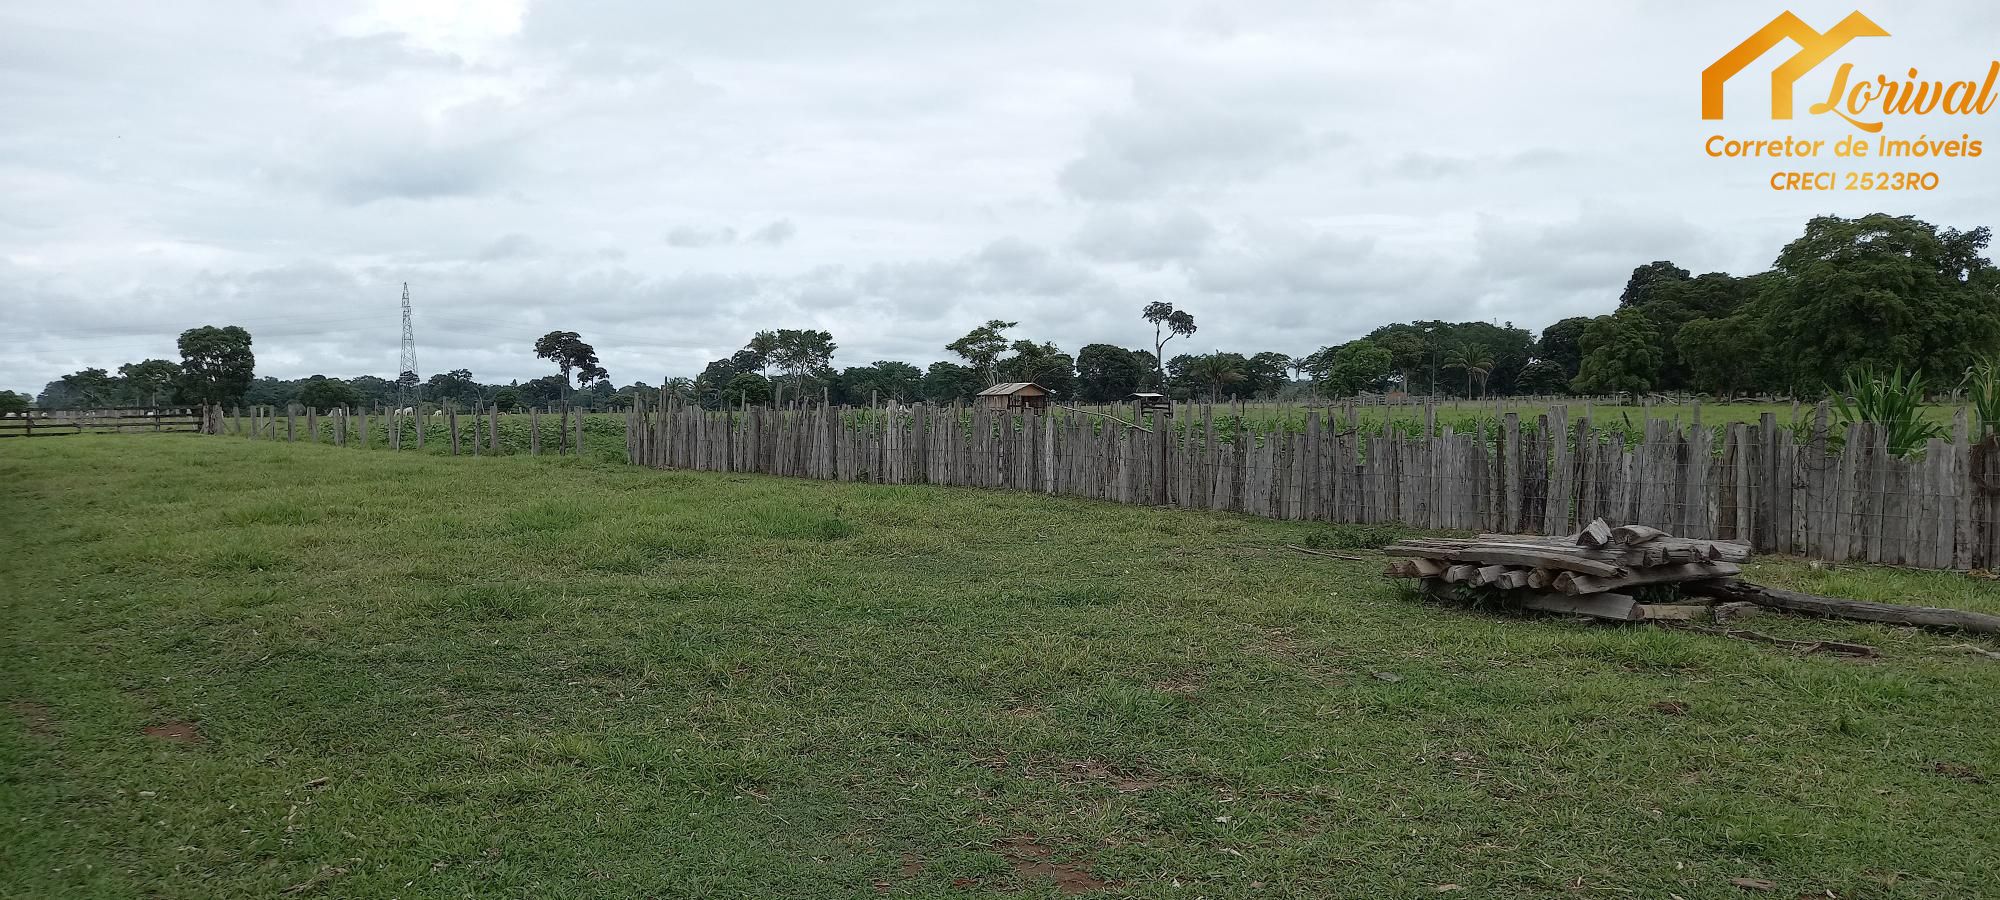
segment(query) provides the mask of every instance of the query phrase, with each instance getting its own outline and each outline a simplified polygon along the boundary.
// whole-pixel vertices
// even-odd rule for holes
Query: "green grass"
[[[1872,643],[1883,657],[1858,661],[1685,632],[1492,615],[1414,601],[1362,563],[1280,549],[1367,546],[1385,533],[971,490],[824,483],[518,456],[472,459],[169,435],[15,440],[0,443],[0,542],[6,561],[0,713],[0,897],[1054,897],[1060,882],[1143,897],[1745,897],[1730,878],[1770,879],[1781,897],[1990,897],[2000,883],[2000,663],[1949,648],[1967,637],[1788,618],[1751,619],[1761,632]],[[2000,611],[1995,584],[1959,575],[1758,563],[1751,574],[1778,584]]]

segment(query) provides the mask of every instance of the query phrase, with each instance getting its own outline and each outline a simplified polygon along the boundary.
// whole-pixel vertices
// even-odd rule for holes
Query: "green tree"
[[[173,399],[183,375],[180,366],[168,360],[149,359],[138,363],[128,363],[120,366],[119,373],[132,400],[149,406],[158,406]]]
[[[685,377],[674,377],[666,379],[663,383],[659,393],[662,398],[685,402],[691,402],[697,399],[695,380]]]
[[[743,350],[750,354],[746,359],[740,351],[736,361],[740,371],[754,368],[768,379],[769,375],[769,366],[773,356],[779,351],[779,340],[777,332],[766,330],[755,333]]]
[[[71,409],[83,406],[70,383],[63,378],[48,381],[35,397],[34,404],[36,408],[50,410]]]
[[[781,329],[776,332],[768,356],[770,363],[779,367],[789,390],[789,396],[800,397],[807,393],[809,380],[824,380],[831,375],[830,363],[837,346],[830,332],[806,329]]]
[[[71,405],[83,408],[99,408],[113,404],[121,392],[121,384],[103,368],[86,368],[74,373],[63,376],[60,380],[64,386]]]
[[[1468,342],[1445,352],[1442,363],[1444,369],[1464,371],[1466,378],[1466,397],[1473,397],[1473,383],[1477,379],[1483,393],[1486,381],[1495,366],[1495,360],[1491,352],[1480,344]]]
[[[1964,232],[1940,228],[1911,217],[1874,214],[1852,219],[1824,215],[1810,220],[1803,235],[1784,247],[1760,298],[1769,345],[1784,379],[1797,392],[1815,392],[1839,382],[1845,373],[1863,368],[1959,373],[2000,347],[2000,274],[1983,255],[1991,234],[1984,226]]]
[[[1528,364],[1517,379],[1516,388],[1518,392],[1528,394],[1549,395],[1566,393],[1572,376],[1565,372],[1559,364],[1553,361],[1537,359]]]
[[[373,406],[378,404],[384,406],[393,404],[398,397],[399,382],[371,375],[363,375],[347,380],[348,385],[355,390],[359,398],[357,405]]]
[[[920,394],[923,371],[914,365],[897,361],[877,361],[868,366],[847,368],[839,377],[840,393],[847,401],[858,405],[868,403],[875,399],[905,403],[914,401]]]
[[[1657,329],[1646,316],[1635,309],[1626,308],[1613,315],[1597,317],[1585,331],[1581,343],[1584,353],[1579,375],[1572,382],[1573,391],[1585,394],[1635,394],[1650,390],[1655,383],[1662,357]]]
[[[1244,380],[1243,392],[1249,396],[1272,398],[1277,397],[1289,381],[1291,358],[1288,354],[1269,351],[1249,356],[1243,363]]]
[[[997,365],[1000,356],[1009,349],[1010,343],[1003,333],[1019,323],[995,319],[989,321],[949,344],[944,348],[965,360],[968,366],[984,378],[988,386],[998,382]]]
[[[567,380],[558,375],[547,375],[514,386],[523,404],[531,408],[549,408],[561,402],[565,396]],[[458,373],[466,370],[453,370]]]
[[[1164,346],[1174,338],[1190,336],[1198,331],[1193,314],[1176,309],[1173,304],[1161,301],[1156,301],[1147,304],[1142,311],[1142,319],[1152,324],[1155,329],[1155,348],[1153,355],[1156,362],[1165,359]],[[1158,371],[1164,376],[1165,370],[1162,365]]]
[[[1675,340],[1679,357],[1689,369],[1689,387],[1720,397],[1731,397],[1752,384],[1758,364],[1766,346],[1760,322],[1750,315],[1740,315],[1725,319],[1706,318],[1693,320],[1680,327]]]
[[[1690,387],[1690,368],[1679,352],[1678,331],[1687,323],[1704,318],[1724,318],[1733,314],[1743,305],[1747,292],[1747,281],[1724,273],[1710,273],[1691,278],[1687,271],[1662,260],[1635,269],[1620,300],[1620,309],[1633,309],[1646,316],[1655,326],[1661,365],[1654,384],[1655,389],[1675,390]]]
[[[1690,279],[1692,273],[1668,261],[1662,260],[1636,267],[1619,299],[1619,309],[1642,305],[1650,301],[1662,286],[1684,283]]]
[[[747,405],[760,405],[773,402],[772,382],[757,372],[742,372],[735,375],[722,389],[722,400],[724,405],[735,403]]]
[[[465,369],[454,369],[446,372],[434,374],[424,386],[423,395],[431,403],[471,403],[482,397],[481,386],[475,381],[471,372]],[[298,401],[304,404],[305,400],[301,395]]]
[[[1145,377],[1155,368],[1150,361],[1143,361],[1130,350],[1110,344],[1097,343],[1083,346],[1075,358],[1081,399],[1095,403],[1122,402],[1139,389]]]
[[[552,331],[537,340],[534,346],[536,356],[554,363],[559,368],[562,378],[565,402],[568,400],[570,382],[573,373],[579,388],[607,379],[609,374],[600,365],[594,348],[574,332]]]
[[[946,403],[970,399],[992,383],[974,368],[943,361],[931,363],[925,374],[922,385],[922,395],[931,402]]]
[[[1390,351],[1374,341],[1362,338],[1341,345],[1325,348],[1306,358],[1307,370],[1317,383],[1324,385],[1331,396],[1351,396],[1365,390],[1379,389],[1393,374],[1393,356]]]
[[[1051,342],[1038,344],[1025,340],[1017,340],[1012,345],[1013,355],[999,362],[995,368],[1000,381],[1036,383],[1059,397],[1071,397],[1075,391],[1075,366],[1073,358]]]
[[[25,394],[9,390],[0,390],[0,414],[17,414],[26,412],[31,408],[30,397]]]
[[[1590,321],[1591,317],[1571,317],[1557,321],[1543,330],[1537,342],[1534,355],[1536,359],[1550,362],[1559,367],[1566,382],[1577,374],[1582,361],[1581,336]]]
[[[359,401],[358,393],[350,386],[341,380],[320,375],[315,375],[305,380],[298,393],[298,402],[307,407],[320,410],[328,410],[353,406]]]
[[[1515,379],[1534,356],[1535,342],[1531,333],[1510,323],[1421,321],[1383,326],[1364,336],[1391,351],[1394,371],[1399,372],[1406,391],[1413,393],[1449,392],[1453,389],[1440,384],[1441,374],[1450,371],[1444,364],[1447,356],[1470,345],[1479,348],[1478,356],[1492,358],[1484,383],[1496,393],[1513,392]]]
[[[254,378],[255,358],[252,349],[252,338],[248,331],[238,326],[202,326],[182,332],[177,345],[182,356],[183,394],[200,405],[240,403]]]
[[[1207,391],[1211,403],[1218,402],[1226,388],[1245,382],[1247,378],[1245,360],[1240,354],[1217,352],[1195,357],[1181,357],[1176,359],[1187,359],[1182,376],[1194,386]]]
[[[281,380],[267,376],[254,379],[242,398],[242,403],[259,406],[284,407],[296,401],[299,382]]]

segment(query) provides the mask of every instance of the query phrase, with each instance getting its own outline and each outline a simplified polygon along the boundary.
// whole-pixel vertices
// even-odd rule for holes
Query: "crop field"
[[[1653,405],[1588,404],[1580,400],[1564,403],[1572,424],[1589,415],[1594,428],[1601,432],[1623,432],[1635,439],[1644,433],[1644,422],[1649,418],[1675,422],[1683,428],[1696,422],[1713,427],[1737,423],[1754,424],[1765,414],[1772,414],[1779,425],[1803,431],[1813,420],[1815,403],[1700,403],[1657,403]],[[1247,427],[1260,432],[1281,426],[1291,430],[1301,430],[1309,413],[1316,408],[1326,423],[1345,425],[1348,407],[1338,400],[1313,403],[1254,402],[1235,406],[1216,404],[1211,415],[1218,419],[1239,413]],[[1461,433],[1469,433],[1482,425],[1492,428],[1505,413],[1518,414],[1524,428],[1536,429],[1538,418],[1552,413],[1552,403],[1526,403],[1504,398],[1495,402],[1441,402],[1433,406],[1433,418],[1438,427],[1449,425]],[[1426,419],[1423,405],[1354,405],[1354,420],[1365,429],[1378,429],[1387,421],[1414,435]],[[1931,404],[1923,407],[1924,417],[1948,429],[1959,411],[1968,407],[1957,404]],[[1128,415],[1130,407],[1086,406],[1094,412]],[[1838,412],[1830,412],[1830,420],[1837,420]]]
[[[7,580],[0,661],[0,897],[1428,897],[1975,897],[2000,886],[2000,663],[1965,649],[1994,643],[1955,635],[1765,615],[1745,625],[1772,636],[1869,643],[1880,657],[1849,659],[1658,626],[1598,626],[1423,603],[1384,577],[1372,549],[1401,532],[953,488],[836,483],[622,466],[616,417],[604,417],[584,458],[419,455],[190,435],[80,436],[0,441],[0,538]],[[1767,559],[1749,565],[1757,581],[1835,595],[2000,611],[2000,585],[1984,577]]]

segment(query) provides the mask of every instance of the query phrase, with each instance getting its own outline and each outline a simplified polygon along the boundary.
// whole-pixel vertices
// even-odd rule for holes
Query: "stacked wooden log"
[[[1624,590],[1647,585],[1702,581],[1741,574],[1739,563],[1749,558],[1749,548],[1742,543],[1676,538],[1651,527],[1632,525],[1612,526],[1600,519],[1570,537],[1486,533],[1471,539],[1410,539],[1390,545],[1382,551],[1393,558],[1385,575],[1423,579],[1426,589],[1441,593],[1453,585],[1484,586],[1505,592],[1522,607],[1626,621],[1654,618],[1686,618],[1681,610],[1643,605]]]

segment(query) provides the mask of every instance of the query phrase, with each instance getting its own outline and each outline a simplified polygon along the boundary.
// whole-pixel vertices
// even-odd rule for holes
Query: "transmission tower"
[[[402,325],[400,373],[398,379],[398,407],[416,406],[420,399],[420,381],[412,323],[410,294],[407,282],[404,282],[401,302]]]

